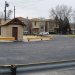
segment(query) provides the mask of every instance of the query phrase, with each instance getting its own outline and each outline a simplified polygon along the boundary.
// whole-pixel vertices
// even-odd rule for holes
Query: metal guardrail
[[[0,66],[0,75],[25,75],[29,74],[40,73],[53,71],[62,70],[75,68],[75,59],[73,60],[66,60],[60,61],[56,61],[45,63],[46,62],[40,63],[38,63],[34,64],[36,63],[28,64],[22,64],[16,65],[18,64],[7,66]]]
[[[50,39],[48,38],[52,39],[52,36],[48,37],[27,37],[27,40],[30,41],[32,39],[42,39],[40,40],[45,39]]]
[[[0,75],[11,75],[11,64],[10,66],[8,65],[4,66],[0,66]]]

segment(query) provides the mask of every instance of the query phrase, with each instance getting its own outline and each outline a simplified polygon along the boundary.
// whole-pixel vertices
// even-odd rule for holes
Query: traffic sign
[[[69,28],[67,28],[67,31],[69,31]]]
[[[31,27],[31,31],[33,28],[34,27]]]

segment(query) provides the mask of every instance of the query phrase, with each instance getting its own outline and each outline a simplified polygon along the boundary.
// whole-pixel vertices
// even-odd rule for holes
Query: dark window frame
[[[36,20],[35,22],[35,27],[36,25]]]

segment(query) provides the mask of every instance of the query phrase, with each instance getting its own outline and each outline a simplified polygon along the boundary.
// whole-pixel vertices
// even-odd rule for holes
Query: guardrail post
[[[11,65],[11,75],[16,75],[16,66],[15,65]]]

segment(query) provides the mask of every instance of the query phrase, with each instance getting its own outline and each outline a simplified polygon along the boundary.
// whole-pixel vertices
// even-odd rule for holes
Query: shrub
[[[49,34],[57,34],[54,32],[49,32]]]

